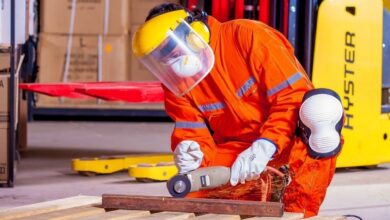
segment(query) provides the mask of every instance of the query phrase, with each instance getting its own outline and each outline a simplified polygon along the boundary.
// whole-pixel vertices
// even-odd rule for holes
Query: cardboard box
[[[129,68],[129,59],[131,55],[130,46],[130,39],[128,35],[116,36],[103,36],[99,42],[99,36],[81,35],[74,35],[70,36],[64,35],[57,35],[41,34],[39,40],[38,62],[39,68],[39,81],[43,83],[46,82],[74,82],[101,81],[124,81],[128,79]],[[69,56],[67,49],[69,37],[71,37],[71,46]],[[68,73],[66,74],[67,57],[69,58],[68,67]],[[99,71],[102,74],[99,76]]]
[[[10,75],[8,74],[0,74],[0,123],[8,123],[9,119],[9,93],[10,79]],[[15,119],[15,128],[18,121],[17,119],[18,111],[18,89],[16,85],[15,87],[15,101],[14,105]],[[18,83],[18,76],[16,76],[15,79],[15,85],[19,84]]]
[[[124,81],[129,80],[130,70],[130,62],[131,56],[130,39],[128,35],[116,36],[106,36],[99,38],[99,36],[83,35],[73,35],[69,36],[63,35],[59,35],[41,34],[39,40],[38,62],[39,68],[39,82],[43,83],[64,82],[84,82],[107,81]],[[59,99],[39,95],[38,100],[39,104],[50,103],[63,103],[90,104],[96,104],[96,99],[81,100],[79,99]],[[68,57],[67,46],[69,38],[72,37],[71,50]],[[68,68],[66,68],[67,60],[69,57]]]
[[[0,122],[0,183],[7,183],[8,177],[8,131],[7,124],[8,123]]]
[[[6,183],[8,178],[8,134],[9,112],[9,102],[8,98],[9,90],[9,79],[10,75],[8,74],[0,74],[0,183]]]
[[[128,34],[130,30],[130,14],[129,16],[130,9],[129,5],[131,1],[129,0],[78,0],[74,1],[70,0],[40,0],[41,20],[41,32],[55,34],[70,34],[72,9],[74,11],[73,34],[102,34],[115,35]],[[75,2],[75,7],[73,6],[73,2]]]
[[[0,123],[8,123],[9,117],[9,79],[10,75],[8,74],[0,74]]]
[[[154,7],[160,4],[165,3],[179,3],[179,1],[177,0],[130,0],[131,4],[131,20],[132,24],[139,24],[144,22],[150,10]]]
[[[5,52],[0,52],[0,73],[4,73],[9,72],[10,66],[10,54]]]

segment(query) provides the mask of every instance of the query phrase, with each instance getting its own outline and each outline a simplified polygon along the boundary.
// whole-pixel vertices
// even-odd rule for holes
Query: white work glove
[[[201,164],[203,158],[203,154],[198,143],[194,141],[193,141],[186,140],[179,143],[174,151],[174,159],[175,163],[179,170],[179,173],[186,173],[193,170],[197,169]]]
[[[243,184],[247,181],[258,179],[260,175],[264,170],[267,164],[273,155],[276,151],[276,146],[271,142],[265,139],[259,139],[252,143],[250,147],[239,154],[239,155],[232,166],[231,171],[231,175],[230,182],[233,187],[239,182]]]

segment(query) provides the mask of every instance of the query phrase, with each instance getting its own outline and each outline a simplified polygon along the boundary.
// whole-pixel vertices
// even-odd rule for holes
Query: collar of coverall
[[[210,42],[209,44],[211,48],[215,48],[215,44],[216,45],[220,30],[221,22],[220,22],[212,16],[208,15],[207,21],[208,19],[208,25],[210,29]]]

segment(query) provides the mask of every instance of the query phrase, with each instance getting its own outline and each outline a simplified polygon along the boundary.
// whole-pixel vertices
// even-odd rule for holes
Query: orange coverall
[[[314,88],[304,70],[295,57],[291,46],[282,34],[262,23],[248,20],[235,20],[221,23],[209,15],[208,24],[211,32],[210,45],[215,55],[215,64],[211,72],[190,92],[182,97],[177,97],[165,87],[165,106],[167,113],[175,122],[175,127],[171,137],[173,150],[182,140],[192,140],[198,142],[204,155],[201,167],[221,165],[231,167],[238,155],[244,150],[251,146],[252,142],[259,138],[265,138],[272,141],[277,147],[277,151],[268,165],[277,167],[288,163],[292,174],[292,181],[287,188],[284,197],[285,211],[305,213],[305,217],[317,215],[318,211],[334,173],[336,157],[323,159],[313,159],[308,155],[307,147],[295,133],[298,112],[304,93]],[[202,191],[190,194],[190,197],[202,197]]]

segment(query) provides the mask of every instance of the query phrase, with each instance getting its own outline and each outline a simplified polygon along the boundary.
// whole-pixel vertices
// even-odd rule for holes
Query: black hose
[[[359,220],[363,220],[363,218],[359,217],[361,216],[346,214],[348,215],[343,215],[344,217],[348,218],[352,217],[350,218],[355,218]]]

